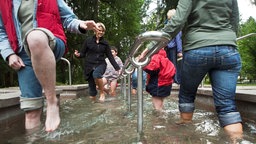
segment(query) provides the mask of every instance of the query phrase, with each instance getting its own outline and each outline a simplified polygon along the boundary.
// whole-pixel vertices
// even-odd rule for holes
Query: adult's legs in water
[[[46,131],[50,132],[56,130],[58,127],[60,123],[58,100],[56,96],[55,88],[56,80],[56,62],[55,57],[52,50],[48,45],[49,41],[47,35],[43,32],[38,30],[34,30],[28,34],[27,39],[28,46],[31,54],[31,58],[32,64],[35,74],[43,88],[45,93],[47,104],[46,121],[45,123]],[[37,110],[33,110],[35,111],[30,113],[26,113],[26,118],[38,119],[40,116],[41,111]],[[26,121],[31,121],[28,119],[26,119]],[[31,116],[30,115],[35,115],[33,116],[35,117]]]

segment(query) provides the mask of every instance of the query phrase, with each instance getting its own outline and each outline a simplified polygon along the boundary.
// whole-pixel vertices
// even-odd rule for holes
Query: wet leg
[[[242,124],[240,123],[234,123],[236,124],[231,124],[224,127],[224,130],[226,133],[230,138],[232,143],[237,143],[237,139],[238,140],[242,139],[243,135],[243,131]]]
[[[38,79],[44,90],[46,98],[47,103],[46,120],[45,124],[46,130],[46,131],[50,132],[56,130],[58,127],[60,123],[58,100],[56,96],[55,88],[56,78],[56,63],[54,55],[51,49],[48,44],[48,37],[41,31],[33,31],[28,35],[27,40],[31,54],[31,59],[33,68]]]
[[[25,128],[28,130],[33,129],[40,126],[41,124],[41,119],[42,109],[37,109],[39,110],[35,110],[27,111],[25,113]]]
[[[193,113],[191,112],[192,113],[188,112],[187,113],[185,112],[181,112],[180,115],[180,119],[177,123],[176,121],[176,124],[187,124],[192,122]]]
[[[163,98],[154,96],[153,98],[152,96],[152,102],[154,106],[155,110],[160,111],[164,110],[163,109]]]
[[[100,96],[99,101],[104,102],[105,100],[104,87],[102,78],[97,78],[95,79],[97,86],[98,84],[98,88],[100,92]]]
[[[106,78],[102,78],[104,87],[104,91],[108,96],[109,94],[109,89],[108,82]]]
[[[112,96],[116,96],[116,90],[117,80],[113,80],[110,84],[110,95]]]

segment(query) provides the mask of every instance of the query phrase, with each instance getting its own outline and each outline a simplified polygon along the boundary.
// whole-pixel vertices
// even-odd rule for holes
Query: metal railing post
[[[142,77],[143,77],[142,75],[143,71],[142,66],[139,66],[137,69],[137,97],[138,95],[137,102],[137,108],[138,106],[137,110],[138,116],[137,115],[138,121],[137,119],[138,123],[138,127],[137,129],[139,130],[137,130],[139,134],[142,134],[143,132],[143,97],[142,82]]]
[[[128,96],[127,100],[128,106],[128,110],[131,111],[131,74],[128,74]]]
[[[71,65],[69,61],[65,58],[61,57],[61,61],[62,60],[68,63],[69,77],[69,85],[73,84],[72,83],[71,76]]]

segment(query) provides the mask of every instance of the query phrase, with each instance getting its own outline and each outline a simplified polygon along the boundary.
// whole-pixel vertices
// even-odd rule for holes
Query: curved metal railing
[[[166,46],[170,39],[170,37],[168,33],[157,31],[148,31],[139,35],[136,39],[133,45],[132,44],[132,49],[131,49],[127,59],[126,60],[123,67],[122,74],[125,73],[132,73],[134,69],[135,68],[139,66],[143,66],[147,64],[149,62],[149,58],[155,53],[159,51],[162,47]],[[139,60],[141,61],[136,60],[136,56],[140,54],[140,52],[145,51],[143,50],[148,49],[147,53],[146,54],[143,59]],[[153,41],[156,43],[152,43],[152,48],[143,47],[145,48],[143,49],[141,49],[144,43],[145,44],[147,42],[151,42]]]
[[[124,66],[122,71],[122,75],[123,81],[126,86],[126,77],[128,74],[128,106],[130,111],[131,103],[131,86],[130,88],[131,82],[130,83],[131,74],[136,67],[137,69],[137,93],[138,97],[137,104],[137,110],[138,114],[137,118],[137,131],[140,135],[143,131],[143,98],[142,79],[142,75],[143,69],[142,69],[150,60],[151,56],[167,45],[171,38],[170,37],[168,33],[157,31],[148,31],[139,35],[136,39],[131,49],[127,60],[125,61]],[[140,54],[142,54],[139,52],[145,52],[145,54],[143,58],[139,60],[135,58]],[[147,43],[148,41],[151,45],[151,47],[146,47]],[[125,95],[126,97],[126,91],[124,91]]]
[[[256,35],[256,33],[249,33],[249,34],[239,37],[236,39],[238,41],[243,39],[249,37]]]

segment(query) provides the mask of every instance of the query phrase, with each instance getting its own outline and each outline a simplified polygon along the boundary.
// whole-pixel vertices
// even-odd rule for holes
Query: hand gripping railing
[[[152,55],[159,51],[161,48],[165,47],[170,40],[170,37],[168,33],[157,31],[149,31],[141,34],[137,37],[135,41],[129,54],[129,60],[126,61],[124,65],[124,74],[129,74],[129,75],[133,72],[134,68],[137,68],[137,93],[138,97],[137,102],[137,110],[138,114],[137,118],[137,132],[142,135],[143,129],[143,99],[142,80],[142,75],[143,67],[148,64]],[[156,43],[150,43],[153,44],[152,48],[148,48],[144,47],[144,50],[140,48],[146,44],[146,42],[151,42],[153,41]],[[136,57],[137,54],[140,54],[141,51],[147,51],[146,52],[144,56],[141,60],[137,60]],[[131,96],[129,92],[129,94],[129,99]]]

